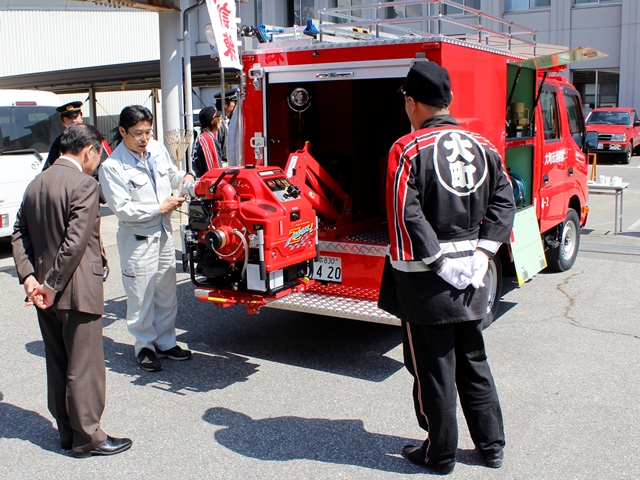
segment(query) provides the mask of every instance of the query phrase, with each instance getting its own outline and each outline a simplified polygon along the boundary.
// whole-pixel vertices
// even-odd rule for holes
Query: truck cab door
[[[540,183],[540,189],[538,197],[540,216],[540,229],[543,233],[550,228],[564,221],[566,214],[567,199],[566,182],[569,175],[567,161],[567,149],[562,134],[559,106],[558,91],[553,85],[544,86],[539,100],[540,114],[538,124],[539,131],[542,133],[540,142],[542,146],[539,150],[541,154]]]
[[[632,137],[633,139],[633,144],[635,149],[640,149],[640,119],[639,119],[636,111],[634,110],[631,114],[631,120],[632,124],[631,126],[633,133]]]
[[[582,107],[578,91],[565,85],[562,89],[561,103],[560,107],[563,139],[567,148],[567,171],[566,188],[567,200],[571,199],[572,206],[576,206],[573,198],[577,197],[582,208],[587,205],[588,192],[586,187],[589,167],[587,154],[584,146],[586,131]],[[581,224],[586,223],[586,217],[582,217]],[[587,213],[582,209],[581,217]]]

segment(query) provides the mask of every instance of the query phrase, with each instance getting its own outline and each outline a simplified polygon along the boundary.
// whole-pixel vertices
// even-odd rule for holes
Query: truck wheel
[[[551,249],[547,251],[547,262],[550,269],[559,272],[567,271],[572,267],[576,260],[579,248],[580,238],[580,227],[578,214],[571,207],[568,211],[566,219],[562,226],[562,230],[558,247]]]
[[[628,152],[622,154],[622,159],[621,163],[624,164],[630,164],[632,155],[633,155],[633,151],[634,147],[632,143]]]
[[[486,285],[489,290],[489,299],[486,316],[482,319],[482,329],[486,329],[488,327],[494,322],[499,306],[501,296],[502,284],[502,263],[499,255],[496,255],[489,263],[488,274],[486,278]]]

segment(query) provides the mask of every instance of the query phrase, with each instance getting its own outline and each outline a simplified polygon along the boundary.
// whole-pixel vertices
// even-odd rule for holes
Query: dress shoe
[[[107,436],[106,441],[102,444],[87,452],[74,452],[75,457],[80,458],[86,458],[92,456],[99,456],[114,455],[128,450],[132,445],[132,440],[125,438],[118,438]]]
[[[502,467],[503,463],[504,454],[502,450],[497,452],[493,452],[483,455],[485,463],[487,467],[496,469]]]
[[[403,456],[413,463],[419,465],[439,474],[449,474],[454,470],[455,462],[447,465],[437,464],[433,462],[426,462],[426,452],[424,446],[406,445],[403,449]]]
[[[162,370],[162,366],[156,355],[154,351],[148,348],[142,348],[138,355],[138,361],[140,368],[146,371],[152,372]]]
[[[163,358],[167,357],[172,360],[177,360],[177,361],[190,359],[193,353],[189,350],[183,349],[177,345],[165,351],[156,348],[156,354],[158,358]]]
[[[61,442],[61,448],[64,450],[71,450],[72,448],[72,443],[71,441],[69,442]]]

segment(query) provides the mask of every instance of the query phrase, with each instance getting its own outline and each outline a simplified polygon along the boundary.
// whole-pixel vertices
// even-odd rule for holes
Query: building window
[[[620,3],[623,1],[621,0],[574,0],[574,5],[581,5],[592,4],[603,5],[615,3]]]
[[[332,8],[336,8],[343,7],[347,8],[355,6],[362,6],[362,0],[332,0],[331,5]],[[362,17],[362,10],[347,10],[343,13],[355,17]],[[329,20],[338,23],[344,23],[348,20],[338,18],[334,18]]]
[[[506,0],[505,5],[505,12],[516,11],[525,11],[540,8],[549,8],[551,5],[551,0]]]
[[[317,11],[314,5],[314,0],[293,0],[293,24],[305,26],[307,19],[317,18]],[[340,3],[346,3],[344,2],[337,2]]]
[[[572,82],[580,93],[583,101],[585,113],[588,113],[591,109],[601,107],[613,107],[618,106],[619,96],[619,86],[620,76],[619,69],[602,69],[598,70],[577,70],[573,71]]]
[[[422,16],[422,5],[407,5],[409,6],[388,7],[385,12],[386,18],[390,19],[397,18],[407,18],[418,17]]]
[[[471,8],[478,10],[481,10],[481,0],[452,0],[455,2],[465,6]],[[467,13],[458,8],[447,5],[445,5],[443,14],[448,15],[457,15],[464,14]]]

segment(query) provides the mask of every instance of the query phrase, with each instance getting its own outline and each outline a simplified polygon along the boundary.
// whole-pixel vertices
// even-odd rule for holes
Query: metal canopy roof
[[[60,94],[85,92],[91,89],[97,92],[160,89],[160,60],[82,68],[4,77],[0,77],[0,89],[38,89],[51,91]],[[220,74],[218,64],[209,56],[199,56],[191,58],[192,78],[193,87],[220,86]],[[231,72],[225,72],[228,82]]]

